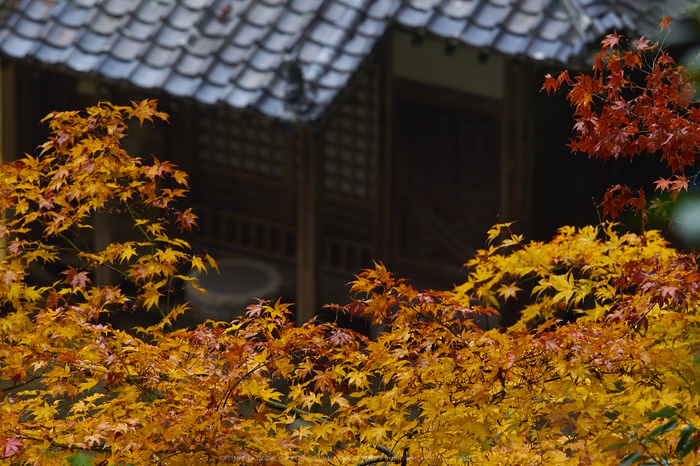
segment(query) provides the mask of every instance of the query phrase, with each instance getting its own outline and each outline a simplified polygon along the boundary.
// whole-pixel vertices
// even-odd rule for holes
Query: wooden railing
[[[296,262],[297,236],[295,227],[233,212],[229,212],[199,205],[195,211],[199,217],[200,230],[197,235],[200,241],[229,250],[244,252],[287,262]],[[323,234],[320,240],[319,251],[319,264],[322,271],[336,273],[357,273],[362,268],[371,266],[371,244]]]

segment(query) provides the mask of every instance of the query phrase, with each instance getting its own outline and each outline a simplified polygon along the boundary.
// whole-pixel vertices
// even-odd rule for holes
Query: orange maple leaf
[[[672,20],[668,15],[665,15],[661,21],[659,26],[662,32],[665,29],[670,29],[670,26],[673,21]]]

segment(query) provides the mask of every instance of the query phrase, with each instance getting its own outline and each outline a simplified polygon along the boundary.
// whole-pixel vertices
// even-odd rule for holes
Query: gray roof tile
[[[135,16],[140,20],[147,23],[153,23],[160,20],[166,16],[169,10],[171,10],[175,3],[169,1],[167,2],[159,0],[148,1],[143,1],[135,11]]]
[[[165,23],[164,22],[154,35],[154,42],[165,47],[171,47],[180,46],[185,43],[187,39],[187,35],[182,33],[184,32]]]
[[[303,67],[303,73],[304,79],[308,82],[316,82],[324,74],[325,68],[324,66],[316,62],[313,62],[308,65]]]
[[[50,45],[46,43],[42,43],[38,49],[34,53],[35,59],[45,64],[57,64],[62,62],[63,56],[66,52],[60,48],[55,47]]]
[[[338,53],[336,48],[328,46],[323,46],[319,51],[314,60],[316,62],[320,64],[327,65],[332,65],[333,62]]]
[[[73,0],[73,2],[76,6],[84,8],[91,8],[98,4],[100,0]]]
[[[0,44],[0,48],[5,55],[14,58],[23,58],[29,55],[37,46],[37,42],[31,39],[26,39],[12,33],[8,33],[2,40]]]
[[[368,4],[369,4],[374,0],[338,0],[339,2],[352,7],[359,10],[364,11],[367,9]]]
[[[345,72],[352,72],[358,68],[362,60],[361,58],[355,55],[351,55],[346,53],[341,55],[335,60],[330,64],[333,69]]]
[[[121,31],[125,36],[139,41],[146,42],[155,32],[157,28],[153,23],[145,23],[133,17],[131,20],[127,22]]]
[[[261,91],[253,91],[247,90],[240,88],[235,88],[230,92],[229,92],[225,99],[228,104],[234,107],[243,109],[248,108],[251,103],[256,99],[260,92]]]
[[[504,26],[511,32],[515,34],[528,35],[538,24],[542,17],[543,16],[525,12],[515,9],[517,10],[512,10],[505,22]]]
[[[160,68],[170,66],[173,64],[181,52],[181,49],[163,47],[155,43],[151,43],[148,49],[142,54],[142,61],[149,66],[156,68]]]
[[[326,44],[335,47],[339,46],[347,36],[346,31],[331,24],[320,20],[312,29],[309,38],[314,40],[322,44]]]
[[[486,1],[482,1],[479,7],[475,8],[474,12],[470,16],[470,21],[484,28],[494,28],[502,24],[512,10],[508,5],[496,5]]]
[[[194,94],[193,97],[198,101],[207,104],[216,104],[220,99],[223,94],[223,87],[213,85],[205,82],[200,87]]]
[[[318,10],[321,1],[317,0],[290,0],[288,4],[289,8],[298,13],[306,14],[308,13],[312,13]]]
[[[275,26],[277,30],[290,34],[294,34],[296,33],[305,26],[309,19],[308,14],[298,12],[291,10],[286,10],[281,13],[280,17],[276,23]]]
[[[215,52],[219,47],[222,40],[218,37],[214,37],[192,34],[189,38],[184,47],[190,53],[202,56],[209,55]]]
[[[89,16],[95,13],[95,11],[84,7],[80,7],[71,2],[67,2],[60,5],[58,9],[54,13],[54,17],[63,25],[76,28],[84,24],[88,20]]]
[[[344,21],[344,17],[349,14],[357,14],[358,10],[342,3],[337,2],[329,4],[327,8],[322,11],[321,16],[322,18],[331,23],[342,25],[346,25],[346,21]]]
[[[255,90],[263,88],[263,87],[267,80],[271,79],[271,73],[266,71],[259,71],[249,68],[242,72],[236,79],[237,84],[242,88],[248,90]]]
[[[97,34],[90,29],[83,29],[83,33],[76,39],[76,46],[80,48],[84,52],[96,54],[101,54],[109,49],[113,41],[112,36],[103,35]]]
[[[102,11],[98,10],[98,12],[87,27],[99,32],[101,35],[107,35],[115,33],[128,19],[127,17],[119,17],[108,14]]]
[[[466,25],[464,20],[452,18],[442,15],[435,15],[429,24],[427,29],[434,34],[446,37],[459,37]]]
[[[655,27],[658,21],[646,22],[640,15],[654,0],[24,0],[13,9],[0,7],[0,54],[15,59],[31,59],[152,89],[159,89],[207,104],[223,103],[239,108],[253,108],[276,118],[317,119],[345,88],[390,25],[485,50],[523,58],[564,62],[584,58],[587,45],[598,41],[600,35],[612,29]],[[290,83],[289,67],[296,62],[301,66],[303,83]],[[295,88],[303,90],[301,98],[285,104],[285,96]]]
[[[480,0],[448,0],[439,7],[440,12],[448,17],[464,19],[470,15],[478,4]]]
[[[65,60],[66,65],[75,71],[89,73],[99,64],[101,57],[98,55],[83,52],[78,48],[73,48]]]
[[[43,0],[28,0],[19,7],[20,14],[37,21],[46,20],[51,14],[55,8],[56,3],[52,2],[47,2]]]
[[[261,48],[251,56],[248,60],[249,65],[254,68],[258,70],[272,70],[278,68],[282,58],[279,54],[267,51]]]
[[[130,39],[120,34],[116,41],[112,44],[110,52],[114,57],[124,61],[133,61],[139,56],[140,52],[144,47],[145,43],[141,41]]]
[[[322,105],[328,105],[334,100],[337,95],[337,89],[322,89],[324,88],[318,90],[316,97],[317,102]]]
[[[233,75],[235,75],[240,69],[242,65],[236,66],[228,65],[219,61],[215,61],[206,74],[207,80],[211,83],[221,86],[226,86],[230,81]]]
[[[170,72],[169,68],[162,67],[160,68],[149,66],[145,64],[141,64],[131,74],[130,78],[133,83],[138,86],[149,89],[160,88]]]
[[[250,7],[245,11],[245,16],[249,22],[258,26],[265,27],[275,23],[275,21],[282,12],[283,8],[278,5],[267,5],[263,3],[251,3]]]
[[[209,13],[206,13],[200,20],[197,26],[199,31],[204,35],[210,37],[222,37],[230,35],[231,31],[237,27],[240,20],[238,17],[229,19],[225,21],[221,21],[219,17]]]
[[[572,29],[572,23],[561,20],[547,17],[549,16],[544,15],[542,20],[535,30],[537,37],[549,41],[556,42],[558,38],[566,35],[566,33]]]
[[[174,68],[177,71],[183,75],[189,77],[197,77],[203,74],[203,72],[211,61],[211,58],[198,56],[187,53],[182,53]]]
[[[181,0],[181,4],[188,8],[192,10],[200,10],[205,8],[209,6],[211,2],[209,1],[211,0]]]
[[[549,0],[522,0],[519,4],[519,9],[524,12],[529,13],[536,14],[540,13],[547,4]]]
[[[271,30],[265,37],[260,40],[260,45],[269,51],[278,53],[282,52],[286,52],[286,50],[290,44],[290,42],[292,35],[274,30]]]
[[[221,60],[226,63],[233,65],[240,63],[243,59],[248,49],[233,44],[227,43],[219,50],[218,57]]]
[[[34,39],[38,38],[42,35],[44,30],[47,26],[46,23],[34,21],[28,18],[18,16],[16,22],[13,26],[16,31],[21,31],[21,33],[25,38],[29,38]]]
[[[369,38],[358,34],[348,41],[344,45],[343,49],[348,53],[355,55],[364,57],[370,54],[373,47],[374,47],[375,41]]]
[[[276,74],[271,81],[268,87],[268,91],[270,95],[274,96],[280,99],[284,99],[286,93],[286,89],[287,83],[285,79],[277,75]]]
[[[277,118],[281,117],[285,112],[285,108],[284,101],[280,99],[273,96],[266,96],[258,101],[257,107],[262,111],[268,115]]]
[[[140,1],[141,0],[106,0],[102,2],[102,7],[106,13],[115,16],[123,16],[133,11]]]
[[[434,14],[430,11],[417,10],[408,6],[402,6],[398,11],[395,18],[398,23],[405,27],[414,28],[424,28]]]
[[[351,75],[348,73],[331,70],[322,77],[319,81],[319,85],[326,87],[340,89],[347,85]]]
[[[499,32],[499,29],[494,29],[484,28],[475,24],[470,24],[463,32],[461,38],[467,44],[479,48],[485,48],[491,46],[494,42]]]
[[[181,5],[177,5],[168,16],[168,23],[178,29],[186,30],[192,28],[201,15],[201,11],[195,11]]]
[[[367,15],[372,18],[376,19],[380,19],[384,20],[392,17],[400,6],[400,4],[394,0],[377,0],[372,2],[367,10]]]
[[[547,57],[552,56],[557,53],[562,44],[557,42],[544,40],[536,36],[528,46],[525,52],[526,55],[531,58],[537,60],[542,60]]]
[[[356,31],[367,36],[374,37],[379,37],[383,35],[386,30],[388,26],[386,21],[382,21],[369,18],[367,18],[363,21],[362,21],[356,29]]]
[[[613,14],[612,12],[608,12],[597,20],[593,20],[593,24],[601,35],[609,31],[616,30],[622,30],[625,26],[618,15]]]
[[[118,80],[125,79],[131,74],[132,70],[138,66],[138,62],[128,62],[120,60],[110,56],[106,56],[104,60],[97,66],[100,73],[109,78]]]
[[[182,75],[173,71],[169,75],[162,86],[165,91],[177,96],[189,97],[196,91],[200,84],[201,78],[195,78]]]
[[[529,36],[513,34],[509,32],[503,31],[494,42],[494,48],[501,53],[509,55],[520,55],[526,48],[530,39]]]
[[[310,41],[303,44],[300,48],[298,52],[298,58],[304,62],[313,62],[320,51],[322,47],[320,44]]]
[[[413,8],[418,10],[425,11],[432,10],[440,4],[440,0],[406,0],[406,3]]]
[[[241,21],[234,32],[233,42],[240,47],[248,48],[255,42],[264,36],[265,30],[264,28],[242,21]]]

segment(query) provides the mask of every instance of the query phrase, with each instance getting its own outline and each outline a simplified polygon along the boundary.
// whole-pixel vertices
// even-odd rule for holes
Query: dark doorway
[[[500,203],[500,106],[497,101],[404,81],[397,81],[393,103],[393,142],[396,180],[395,211],[397,242],[397,259],[425,266],[459,268],[473,253],[475,249],[483,247],[486,231],[496,222]]]

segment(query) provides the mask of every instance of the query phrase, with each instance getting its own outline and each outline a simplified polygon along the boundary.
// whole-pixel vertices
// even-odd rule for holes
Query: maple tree
[[[501,223],[489,231],[489,244],[467,263],[468,281],[449,291],[418,290],[380,265],[360,273],[352,284],[353,299],[347,306],[329,305],[330,310],[369,320],[385,329],[375,340],[328,322],[314,320],[296,327],[287,304],[262,302],[231,323],[209,321],[189,330],[170,325],[188,308],[176,298],[177,283],[190,280],[188,270],[216,267],[212,258],[195,255],[178,233],[195,228],[196,216],[176,204],[186,193],[187,177],[170,163],[129,158],[120,145],[130,118],[146,121],[165,117],[151,100],[127,107],[104,104],[79,112],[57,112],[46,117],[52,134],[39,155],[0,166],[0,208],[6,212],[0,232],[7,245],[0,272],[0,455],[7,464],[137,465],[154,464],[295,464],[366,465],[386,462],[398,464],[582,465],[698,464],[700,443],[700,349],[698,303],[700,276],[697,255],[671,249],[658,231],[623,233],[613,222],[581,228],[563,227],[550,242],[526,241]],[[632,51],[622,51],[618,35],[606,37],[592,77],[547,77],[547,89],[570,81],[581,131],[593,124],[597,131],[580,134],[573,147],[585,151],[599,138],[592,155],[625,156],[656,148],[673,168],[693,166],[683,130],[666,134],[682,140],[666,142],[653,135],[651,116],[665,113],[657,106],[675,102],[665,118],[677,118],[674,129],[693,124],[693,113],[681,109],[675,93],[665,100],[649,91],[633,105],[642,121],[623,115],[604,69],[625,82],[617,67],[642,66],[653,46],[640,39]],[[90,218],[96,212],[127,214],[141,239],[112,243],[98,251],[90,240]],[[159,311],[159,323],[129,333],[99,318],[107,313]],[[524,304],[519,322],[511,328],[483,330],[475,323],[514,299]],[[58,264],[62,259],[60,278],[48,286],[31,285],[28,266]],[[660,68],[666,90],[678,70],[658,50],[650,69]],[[131,287],[92,283],[97,267],[109,267]],[[606,213],[615,216],[622,208],[645,209],[640,200],[611,202],[624,192],[618,188],[608,200]],[[685,181],[677,170],[666,188],[677,193]],[[613,135],[620,124],[626,136]]]
[[[571,150],[583,152],[591,157],[604,159],[633,158],[638,155],[657,157],[670,171],[670,177],[660,177],[654,182],[656,191],[670,193],[670,200],[655,199],[648,205],[645,191],[642,187],[636,191],[625,185],[616,185],[607,190],[602,205],[604,214],[616,219],[623,210],[631,210],[641,214],[645,222],[650,212],[663,216],[669,210],[669,206],[696,176],[688,177],[687,172],[695,167],[696,155],[700,146],[700,108],[690,104],[695,94],[695,86],[690,71],[682,66],[677,66],[674,59],[655,42],[651,42],[643,37],[629,44],[623,37],[614,32],[601,42],[602,50],[596,55],[591,74],[582,74],[572,79],[566,70],[555,76],[547,75],[543,87],[547,92],[556,91],[564,82],[572,87],[567,95],[575,111],[575,139],[570,143]],[[661,32],[670,27],[671,19],[665,16],[660,25]]]

